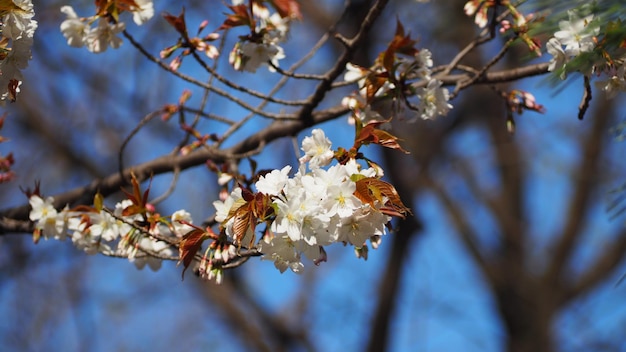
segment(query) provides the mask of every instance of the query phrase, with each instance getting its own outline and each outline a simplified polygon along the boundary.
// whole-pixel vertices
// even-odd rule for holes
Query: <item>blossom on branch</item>
[[[292,18],[297,18],[299,14],[297,3],[288,1],[288,7],[284,10],[278,3],[272,2],[273,6],[277,7],[277,13],[271,14],[270,9],[260,2],[254,1],[251,6],[247,6],[243,1],[235,0],[232,6],[228,6],[233,12],[224,22],[219,29],[223,30],[241,26],[247,27],[251,32],[246,36],[242,36],[240,41],[235,44],[229,55],[229,62],[236,70],[254,73],[261,65],[268,65],[269,71],[275,72],[274,68],[279,66],[279,60],[285,58],[284,50],[279,44],[285,40],[289,30],[289,24]]]
[[[612,67],[607,70],[607,74],[608,78],[604,80],[596,81],[595,84],[597,88],[603,91],[607,94],[607,98],[612,98],[616,96],[620,92],[626,92],[626,58],[624,58],[622,63],[620,64],[618,68]]]
[[[303,256],[317,264],[327,260],[324,247],[338,242],[353,245],[362,248],[367,240],[375,237],[378,245],[381,236],[386,233],[386,225],[393,216],[404,216],[408,211],[401,202],[394,188],[378,178],[382,176],[374,167],[364,168],[353,158],[349,158],[338,164],[328,166],[336,154],[330,149],[331,142],[320,129],[314,129],[311,136],[303,138],[302,149],[308,154],[300,160],[301,166],[293,177],[289,177],[290,166],[260,176],[254,187],[260,192],[255,194],[237,187],[226,200],[213,202],[216,209],[216,219],[220,224],[220,232],[226,235],[229,241],[239,246],[249,246],[255,237],[253,230],[257,225],[264,224],[263,235],[255,247],[262,253],[262,259],[273,261],[276,268],[283,272],[288,269],[298,273],[303,269]],[[354,153],[365,143],[362,139],[389,147],[391,135],[385,132],[377,134],[373,124],[362,129],[353,148]],[[308,172],[305,166],[308,161]]]
[[[118,35],[125,30],[125,23],[119,20],[120,13],[125,12],[131,12],[133,15],[133,21],[138,25],[142,25],[154,16],[154,9],[152,0],[121,0],[112,3],[108,2],[102,2],[97,10],[97,14],[89,17],[79,17],[71,6],[66,5],[61,7],[60,11],[66,15],[66,19],[60,24],[60,30],[66,39],[69,46],[76,47],[81,47],[86,46],[89,51],[95,53],[100,53],[105,51],[109,47],[116,49],[121,46],[122,40]],[[91,26],[97,22],[96,27]]]
[[[554,37],[559,40],[560,43],[565,46],[565,53],[570,56],[576,56],[583,52],[591,52],[595,46],[594,37],[599,34],[599,27],[592,22],[594,17],[593,15],[589,15],[583,18],[579,18],[577,14],[571,10],[568,13],[569,17],[569,21],[560,21],[559,24],[560,30],[554,33]]]
[[[122,44],[123,40],[117,36],[125,29],[125,24],[121,22],[119,23],[113,24],[102,18],[98,22],[98,26],[94,28],[91,28],[85,39],[88,50],[94,53],[100,53],[105,51],[109,46],[114,49],[119,48]]]
[[[68,45],[74,47],[82,47],[86,45],[86,40],[90,29],[89,25],[79,18],[71,6],[63,6],[60,11],[67,16],[67,19],[62,22],[60,26],[60,29],[62,33],[67,40]]]
[[[132,7],[131,9],[133,12],[133,21],[138,25],[142,25],[154,16],[154,8],[152,0],[134,0],[138,7]]]
[[[312,170],[329,164],[333,157],[334,153],[330,148],[331,144],[330,140],[325,135],[324,131],[320,129],[313,129],[311,137],[305,137],[302,143],[302,149],[305,154],[300,160],[301,163],[307,163]]]
[[[2,40],[0,42],[0,101],[8,100],[15,101],[20,86],[22,81],[22,75],[21,70],[28,66],[28,62],[31,58],[31,50],[33,43],[33,37],[38,25],[33,19],[34,15],[33,5],[31,0],[15,0],[7,2],[0,10],[0,19]]]
[[[434,79],[429,81],[425,88],[419,88],[417,94],[420,100],[417,109],[419,117],[425,120],[433,119],[438,116],[445,116],[452,107],[452,105],[448,103],[449,97],[449,93],[447,89],[442,87],[442,82],[438,80]]]
[[[235,69],[255,73],[258,68],[262,65],[268,65],[271,72],[276,70],[267,62],[271,62],[273,66],[278,66],[278,60],[285,58],[283,50],[281,47],[272,43],[257,43],[246,41],[235,47],[231,53],[230,62],[234,67]]]

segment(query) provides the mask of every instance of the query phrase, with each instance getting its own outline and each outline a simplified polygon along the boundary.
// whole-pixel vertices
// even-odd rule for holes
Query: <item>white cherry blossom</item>
[[[135,9],[132,9],[133,13],[133,21],[138,25],[142,25],[154,16],[154,8],[152,0],[134,0],[139,7]]]
[[[106,19],[102,18],[98,21],[98,25],[94,28],[91,28],[86,39],[87,46],[90,51],[94,53],[100,53],[105,51],[109,46],[114,49],[119,48],[122,44],[123,40],[117,36],[125,29],[125,24],[121,22],[119,23],[109,23]]]
[[[152,252],[160,255],[167,256],[171,256],[173,253],[171,249],[167,243],[160,241],[148,237],[144,237],[140,240],[138,245],[140,249],[148,252]],[[159,270],[162,264],[162,260],[153,256],[144,254],[142,255],[136,255],[129,259],[137,268],[142,270],[147,264],[153,272]]]
[[[174,212],[171,216],[171,222],[174,229],[174,233],[178,238],[183,236],[193,229],[191,226],[183,223],[180,221],[184,221],[192,224],[193,222],[192,218],[190,213],[183,209]]]
[[[583,52],[591,52],[595,46],[594,37],[599,34],[599,27],[592,23],[594,16],[590,15],[580,19],[575,12],[570,10],[568,13],[569,17],[569,21],[560,21],[559,24],[560,30],[554,33],[554,37],[558,39],[561,44],[565,46],[565,53],[570,56],[576,56]]]
[[[286,166],[280,170],[274,170],[267,174],[259,178],[255,185],[257,190],[262,193],[269,195],[278,196],[286,185],[288,180],[288,175],[291,169],[291,166]]]
[[[428,119],[433,119],[438,116],[446,115],[452,107],[452,105],[448,103],[449,93],[447,89],[442,87],[442,82],[438,80],[434,79],[429,81],[425,88],[419,88],[417,93],[419,97],[418,113],[420,118],[427,120]]]
[[[333,158],[334,154],[330,148],[331,144],[330,140],[325,135],[324,131],[320,129],[313,129],[311,137],[305,137],[302,143],[302,149],[305,154],[300,160],[301,163],[308,162],[309,168],[314,169],[328,165]]]
[[[242,70],[254,73],[262,65],[268,65],[269,61],[275,66],[279,65],[278,60],[285,58],[283,49],[278,45],[271,43],[257,43],[246,41],[239,46],[236,50],[235,57],[236,55],[241,62],[240,67],[235,66],[236,69]],[[269,66],[269,71],[276,71],[273,67]],[[231,60],[231,64],[233,64],[233,60]]]

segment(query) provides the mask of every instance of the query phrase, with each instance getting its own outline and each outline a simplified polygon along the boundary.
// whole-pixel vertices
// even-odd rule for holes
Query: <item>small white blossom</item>
[[[275,236],[273,237],[266,236],[259,242],[259,249],[263,254],[262,259],[273,261],[276,268],[282,273],[289,268],[296,273],[300,273],[304,267],[304,266],[301,262],[300,256],[296,250],[292,240],[285,236]]]
[[[358,83],[359,87],[363,87],[365,84],[365,78],[368,74],[368,70],[360,66],[350,63],[346,63],[346,71],[344,75],[344,80],[348,82],[354,81]]]
[[[86,253],[92,255],[99,253],[114,253],[107,244],[103,242],[98,234],[94,235],[88,228],[88,222],[85,221],[79,216],[68,218],[67,221],[67,229],[71,234],[72,241],[77,248],[84,251]]]
[[[353,216],[343,219],[340,231],[339,241],[349,242],[356,247],[360,247],[372,236],[379,236],[385,234],[385,224],[389,221],[389,217],[373,209],[366,204],[355,212]]]
[[[580,19],[575,12],[570,10],[568,13],[569,15],[569,21],[560,21],[559,24],[560,30],[555,33],[554,35],[565,48],[565,53],[570,56],[576,56],[583,52],[591,52],[595,46],[594,38],[599,32],[599,27],[592,23],[594,15],[590,15]]]
[[[120,236],[120,229],[118,225],[118,220],[113,217],[108,213],[102,210],[98,216],[93,216],[92,219],[93,225],[88,229],[93,237],[100,238],[105,241],[113,241]]]
[[[193,227],[189,225],[183,223],[180,221],[184,221],[192,224],[193,222],[192,218],[190,213],[185,210],[178,210],[172,214],[171,218],[171,222],[174,229],[174,232],[177,237],[182,237],[193,229]]]
[[[149,253],[153,253],[165,256],[171,256],[173,253],[168,244],[162,241],[159,241],[149,237],[144,237],[139,241],[138,245],[140,249],[147,252],[142,255],[129,257],[129,260],[141,271],[147,264],[153,272],[159,270],[162,264],[162,259],[153,256]]]
[[[38,25],[36,21],[32,19],[34,15],[32,0],[14,0],[8,4],[0,21],[1,23],[1,32],[3,37],[11,41],[11,46],[5,48],[6,57],[0,63],[0,100],[4,100],[8,98],[15,99],[22,81],[22,75],[21,70],[28,66],[28,62],[31,58],[31,48],[33,44],[33,37]]]
[[[255,73],[258,68],[262,65],[268,65],[271,72],[275,71],[274,67],[269,66],[267,62],[271,62],[274,66],[278,66],[278,60],[285,58],[283,48],[273,43],[256,43],[247,41],[234,48],[235,54],[231,53],[230,62],[237,69]]]
[[[233,178],[234,177],[230,174],[225,172],[220,172],[218,178],[218,182],[217,180],[218,185],[222,186],[226,184],[232,180]]]
[[[108,22],[105,18],[101,18],[98,23],[98,26],[89,30],[87,37],[87,46],[89,50],[94,53],[100,53],[105,51],[109,46],[114,49],[119,48],[122,44],[122,39],[117,36],[120,33],[125,29],[125,24],[121,22],[113,24]]]
[[[300,160],[301,163],[308,162],[309,168],[314,169],[327,165],[332,161],[334,154],[330,148],[331,144],[330,140],[325,135],[324,131],[320,129],[313,129],[311,137],[305,137],[302,143],[302,149],[305,154]]]
[[[600,80],[595,82],[596,87],[604,91],[609,99],[613,98],[620,92],[626,91],[626,63],[622,63],[617,70],[614,68],[608,71],[609,78],[605,80]]]
[[[365,125],[371,121],[380,121],[385,119],[376,110],[372,109],[371,105],[367,103],[365,99],[362,95],[358,94],[354,94],[343,98],[341,104],[344,106],[348,107],[352,110],[353,114],[349,117],[348,122],[349,124],[354,125],[355,123],[355,117],[359,120]],[[382,130],[383,129],[391,128],[389,123],[385,123],[381,125]]]
[[[558,70],[564,68],[568,60],[564,50],[563,51],[562,45],[557,38],[551,38],[546,45],[548,53],[552,55],[548,69],[548,71],[553,71]],[[560,76],[561,80],[565,78],[566,72],[565,74],[564,70]]]
[[[81,47],[87,44],[87,37],[89,33],[89,25],[79,19],[73,8],[70,6],[63,6],[60,11],[67,15],[67,19],[62,22],[60,26],[60,29],[62,33],[67,40],[68,45],[74,47]]]
[[[131,9],[133,12],[133,20],[138,26],[143,24],[153,17],[154,13],[154,9],[152,0],[134,0],[138,7]]]
[[[13,2],[19,9],[12,10],[7,12],[2,19],[2,36],[14,40],[18,40],[24,38],[33,38],[34,32],[37,27],[37,22],[32,19],[34,15],[32,0],[14,0]]]
[[[48,196],[45,200],[38,196],[34,195],[28,200],[32,208],[28,218],[35,223],[35,228],[41,231],[44,238],[54,238],[60,240],[64,240],[66,236],[64,221],[64,214],[59,214],[52,204],[53,198]]]
[[[230,213],[232,207],[236,204],[241,205],[243,201],[242,192],[242,188],[236,187],[224,201],[214,201],[213,204],[216,209],[216,215],[215,217],[216,221],[221,223],[227,219]]]
[[[442,83],[441,81],[434,79],[429,81],[427,87],[418,89],[418,95],[419,99],[418,112],[420,118],[425,119],[433,119],[438,116],[446,115],[452,107],[452,105],[448,103],[449,93],[447,89],[441,87]]]
[[[258,191],[267,195],[278,196],[286,185],[288,180],[288,175],[291,169],[291,166],[286,166],[280,170],[275,170],[259,178],[255,185],[257,190]]]

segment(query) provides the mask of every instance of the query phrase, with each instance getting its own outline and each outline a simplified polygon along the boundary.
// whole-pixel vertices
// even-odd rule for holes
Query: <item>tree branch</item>
[[[554,282],[559,278],[564,279],[566,265],[572,255],[576,244],[582,233],[583,223],[590,206],[590,197],[594,187],[594,180],[596,180],[599,161],[603,148],[603,138],[609,120],[606,116],[611,109],[611,103],[605,103],[598,111],[590,127],[590,133],[585,143],[581,161],[577,169],[573,182],[573,188],[574,192],[570,199],[566,221],[560,237],[554,244],[554,253],[545,273],[544,281]]]
[[[598,256],[595,262],[584,272],[580,275],[578,280],[570,286],[566,286],[563,291],[563,302],[566,302],[577,297],[581,294],[586,292],[607,278],[609,274],[619,266],[626,257],[626,230],[622,229],[612,242],[607,244]]]
[[[369,340],[367,351],[376,352],[385,350],[389,339],[390,322],[396,307],[398,293],[403,272],[406,267],[406,260],[411,251],[411,243],[423,227],[421,221],[413,214],[398,223],[398,231],[393,234],[391,251],[387,256],[387,261],[383,276],[379,286],[378,302],[370,328]],[[398,193],[413,198],[416,194],[401,180],[402,162],[398,159],[402,156],[394,150],[383,149],[386,161],[388,174]]]
[[[263,143],[267,144],[279,138],[294,135],[312,125],[331,120],[348,113],[349,109],[342,106],[337,106],[332,108],[312,113],[312,121],[305,121],[294,119],[276,121],[260,132],[247,138],[235,146],[225,150],[205,149],[183,156],[164,156],[145,163],[127,168],[124,172],[125,177],[129,176],[132,169],[140,182],[153,175],[170,172],[178,168],[182,170],[202,164],[209,159],[218,162],[236,158],[240,155],[254,150]],[[105,197],[119,190],[125,183],[118,173],[95,181],[90,184],[55,196],[55,207],[59,208],[69,204],[77,204],[83,202],[90,202],[98,189]],[[488,84],[512,81],[518,79],[547,73],[548,63],[513,69],[487,73],[475,82],[475,84]],[[29,205],[17,207],[0,211],[0,218],[11,218],[17,220],[28,220]],[[446,85],[454,85],[459,81],[470,79],[472,74],[457,74],[438,78]],[[12,226],[8,228],[0,228],[0,234],[9,232],[17,227]],[[304,108],[293,118],[304,116],[302,112]]]

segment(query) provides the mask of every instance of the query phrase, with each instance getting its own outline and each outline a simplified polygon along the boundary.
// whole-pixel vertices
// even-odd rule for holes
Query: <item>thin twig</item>
[[[144,126],[161,112],[160,109],[159,111],[155,111],[145,116],[133,129],[130,133],[124,140],[122,144],[118,153],[118,171],[122,180],[124,177],[124,168],[123,155],[126,148],[128,144],[131,140],[141,129]]]
[[[579,105],[579,109],[578,118],[579,120],[583,120],[584,116],[590,105],[590,101],[592,100],[592,94],[589,77],[585,75],[584,78],[584,91],[582,99],[580,104]]]
[[[122,33],[131,43],[135,47],[148,59],[153,62],[166,71],[190,83],[202,88],[208,89],[238,105],[245,109],[261,116],[273,119],[280,118],[280,115],[274,114],[261,110],[257,109],[238,98],[224,91],[213,86],[210,86],[189,76],[173,70],[163,62],[151,54],[125,30]]]

